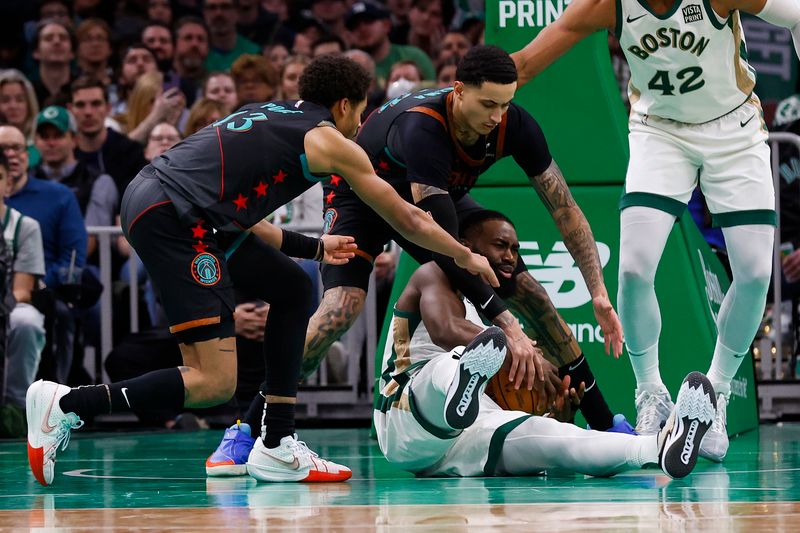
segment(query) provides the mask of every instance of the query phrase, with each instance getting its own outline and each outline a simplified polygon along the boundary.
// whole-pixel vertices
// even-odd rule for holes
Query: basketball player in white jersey
[[[530,475],[558,467],[589,475],[605,476],[657,462],[666,474],[676,478],[687,476],[696,464],[700,443],[715,419],[715,394],[708,379],[697,371],[690,374],[681,386],[675,407],[660,433],[646,436],[584,430],[574,425],[519,411],[503,410],[483,393],[486,383],[500,368],[506,355],[505,336],[498,327],[485,328],[474,306],[457,293],[440,267],[430,261],[414,273],[397,301],[383,359],[382,372],[373,417],[380,448],[390,463],[421,476],[465,476]],[[459,227],[463,242],[475,252],[485,255],[499,277],[509,277],[518,255],[519,242],[512,222],[499,212],[484,210],[464,218]]]
[[[656,433],[673,406],[658,370],[658,342],[661,320],[654,288],[654,275],[675,218],[681,215],[699,179],[715,224],[723,228],[734,280],[723,301],[717,322],[718,335],[708,376],[718,395],[717,419],[702,444],[700,455],[719,462],[727,453],[726,411],[732,379],[753,339],[762,317],[770,278],[774,229],[776,219],[767,134],[758,97],[754,94],[755,72],[746,60],[746,49],[738,12],[742,10],[792,31],[796,48],[800,34],[800,0],[573,0],[560,18],[546,28],[522,50],[512,55],[520,72],[520,84],[530,80],[583,38],[600,29],[616,33],[630,66],[630,158],[622,204],[618,305],[636,380],[637,431],[643,434]]]

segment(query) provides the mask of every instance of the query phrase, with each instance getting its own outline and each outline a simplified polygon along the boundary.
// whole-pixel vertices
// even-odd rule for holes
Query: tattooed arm
[[[579,268],[591,295],[596,318],[604,333],[606,353],[612,349],[616,358],[620,356],[622,349],[622,326],[610,302],[603,278],[602,266],[594,237],[588,222],[572,195],[558,166],[554,159],[545,171],[538,175],[530,178],[532,185],[554,220],[564,240],[566,246]]]
[[[558,227],[567,248],[577,264],[580,270],[592,297],[603,295],[607,296],[602,273],[602,266],[594,237],[588,222],[574,199],[556,162],[553,160],[550,165],[544,172],[537,176],[529,178],[534,188]]]

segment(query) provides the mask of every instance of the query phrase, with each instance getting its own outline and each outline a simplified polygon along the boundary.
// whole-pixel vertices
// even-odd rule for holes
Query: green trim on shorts
[[[630,193],[625,193],[621,198],[619,202],[619,209],[621,211],[629,207],[638,206],[649,207],[663,211],[673,215],[680,219],[684,212],[686,211],[687,205],[680,201],[669,197],[651,193],[643,192],[632,192]]]
[[[499,461],[503,446],[506,438],[510,432],[527,420],[533,417],[533,415],[525,415],[505,423],[496,429],[491,438],[489,448],[487,460],[484,467],[484,475],[489,477],[495,475],[496,468]]]
[[[448,431],[437,427],[426,420],[419,411],[418,409],[411,389],[409,387],[408,394],[410,411],[416,422],[427,432],[433,436],[441,440],[449,440],[459,436],[464,430],[456,430]]]
[[[765,209],[759,210],[746,210],[715,214],[711,213],[712,223],[712,227],[728,227],[744,225],[768,225],[777,226],[777,213],[773,210]]]
[[[244,231],[238,236],[224,253],[224,257],[226,261],[234,254],[247,238],[253,234],[249,231]]]

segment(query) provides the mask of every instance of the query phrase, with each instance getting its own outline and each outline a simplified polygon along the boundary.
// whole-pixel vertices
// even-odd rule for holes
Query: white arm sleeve
[[[777,26],[790,29],[795,47],[796,53],[800,58],[800,26],[800,0],[767,0],[765,5],[761,12],[755,15],[768,22]]]

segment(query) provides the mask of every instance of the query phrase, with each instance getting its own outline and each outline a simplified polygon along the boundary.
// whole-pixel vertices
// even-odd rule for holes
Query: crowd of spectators
[[[345,53],[374,75],[367,113],[391,98],[418,88],[451,86],[459,58],[482,39],[484,1],[460,0],[42,0],[4,3],[0,8],[0,182],[6,196],[0,207],[6,246],[0,246],[0,264],[7,264],[6,292],[16,297],[16,304],[4,306],[3,319],[17,333],[4,343],[4,364],[0,366],[0,435],[20,433],[15,421],[24,407],[24,391],[36,375],[77,386],[89,380],[82,363],[85,346],[100,350],[100,291],[114,292],[115,302],[127,293],[116,285],[141,284],[141,329],[165,326],[146,273],[129,262],[130,249],[122,238],[113,240],[113,288],[100,286],[98,239],[87,228],[116,224],[120,200],[128,183],[147,162],[191,134],[251,102],[298,98],[298,78],[314,56]],[[322,226],[321,195],[315,191],[274,215],[277,223]],[[236,327],[241,339],[259,343],[267,308],[242,296]],[[125,339],[126,320],[115,318],[115,340]],[[25,363],[11,362],[11,348],[25,342],[26,349],[13,349]],[[15,275],[31,282],[28,290],[18,290]]]

